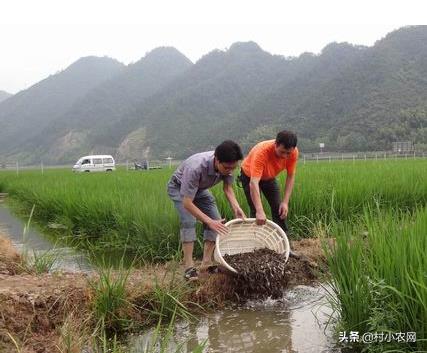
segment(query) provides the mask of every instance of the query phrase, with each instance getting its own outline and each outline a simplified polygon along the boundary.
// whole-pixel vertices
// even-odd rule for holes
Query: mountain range
[[[235,139],[247,150],[259,140],[273,138],[278,130],[289,129],[298,133],[300,150],[306,152],[317,151],[320,141],[326,144],[326,150],[345,151],[389,150],[395,141],[413,141],[417,149],[427,149],[427,39],[427,26],[414,26],[402,28],[390,33],[370,47],[353,45],[348,43],[330,43],[317,55],[305,53],[297,57],[286,57],[270,54],[253,42],[235,43],[226,50],[214,50],[204,56],[194,64],[175,48],[165,47],[154,49],[137,62],[126,66],[111,58],[87,57],[80,59],[64,70],[2,101],[0,96],[0,160],[34,163],[42,160],[47,163],[66,163],[74,161],[81,155],[92,153],[111,153],[119,160],[157,159],[166,157],[183,158],[195,152],[210,149],[225,139]]]

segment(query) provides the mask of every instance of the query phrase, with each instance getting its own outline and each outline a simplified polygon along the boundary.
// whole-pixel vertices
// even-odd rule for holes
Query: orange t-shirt
[[[299,153],[296,147],[288,158],[278,158],[275,153],[275,140],[267,140],[259,143],[252,148],[249,153],[243,161],[241,167],[246,175],[250,177],[260,178],[262,180],[274,179],[281,171],[286,169],[289,176],[295,173],[298,156]]]

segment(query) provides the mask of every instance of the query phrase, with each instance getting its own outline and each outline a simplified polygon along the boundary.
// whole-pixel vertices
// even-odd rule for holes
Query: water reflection
[[[79,254],[69,247],[59,247],[42,234],[34,227],[30,226],[25,235],[25,240],[24,237],[24,232],[25,222],[14,216],[9,209],[4,204],[0,204],[0,231],[6,234],[10,239],[19,252],[23,252],[25,248],[31,254],[33,251],[39,255],[47,251],[54,251],[56,260],[52,270],[81,271],[90,271],[92,268],[87,259],[83,254]]]
[[[293,289],[281,300],[269,300],[261,302],[251,302],[241,308],[229,309],[206,315],[197,323],[186,323],[182,322],[176,325],[176,331],[174,336],[171,340],[168,352],[175,352],[180,345],[184,353],[191,352],[200,344],[206,341],[206,351],[211,353],[224,352],[270,353],[323,352],[334,352],[333,345],[324,326],[327,321],[329,312],[323,304],[325,292],[319,287],[315,288],[300,286]],[[143,335],[132,338],[130,344],[132,353],[143,352],[152,337],[151,331]]]

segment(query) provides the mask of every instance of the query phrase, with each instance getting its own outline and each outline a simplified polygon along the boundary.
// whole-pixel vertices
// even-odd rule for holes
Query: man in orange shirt
[[[273,221],[280,226],[286,232],[288,228],[286,223],[286,219],[288,214],[288,206],[294,184],[297,159],[298,159],[297,136],[293,132],[284,130],[278,133],[275,140],[269,140],[261,142],[254,146],[242,163],[240,179],[251,211],[251,217],[256,218],[256,223],[260,225],[265,224],[266,217],[261,200],[260,189],[268,201],[271,210]],[[281,200],[280,189],[275,177],[284,169],[287,173],[284,196]]]

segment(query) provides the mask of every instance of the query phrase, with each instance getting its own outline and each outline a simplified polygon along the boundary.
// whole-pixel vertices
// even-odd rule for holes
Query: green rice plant
[[[189,308],[202,310],[202,308],[197,304],[187,300],[187,298],[193,289],[187,283],[181,280],[181,274],[177,268],[172,268],[165,275],[165,280],[156,279],[153,288],[144,300],[147,303],[145,308],[149,313],[148,321],[152,321],[156,322],[161,321],[168,321],[174,318],[183,319],[189,321],[194,320],[195,316],[190,312]],[[177,278],[177,273],[180,278]]]
[[[379,208],[367,207],[361,222],[354,224],[337,224],[335,229],[336,243],[334,247],[326,249],[334,294],[330,299],[332,306],[338,311],[341,323],[338,329],[347,331],[396,333],[403,332],[416,332],[417,341],[408,343],[386,342],[368,345],[365,349],[375,352],[382,352],[387,350],[404,351],[423,351],[427,350],[427,230],[427,208],[420,208],[413,213],[384,211]]]
[[[46,170],[43,175],[37,171],[23,171],[19,174],[0,171],[0,186],[2,191],[9,193],[9,199],[19,201],[20,208],[27,212],[36,204],[33,217],[39,224],[60,223],[66,227],[62,230],[50,230],[55,236],[66,235],[66,240],[83,249],[90,242],[103,251],[110,249],[122,249],[126,246],[133,254],[138,253],[150,261],[163,261],[177,258],[179,246],[179,222],[177,213],[166,192],[166,184],[173,170],[154,170],[146,173],[119,171],[112,173],[92,173],[74,174],[67,170]],[[418,207],[427,203],[427,184],[424,180],[427,173],[427,160],[417,160],[337,162],[331,163],[299,163],[294,190],[291,200],[288,220],[292,237],[306,237],[314,235],[312,225],[320,222],[328,225],[338,221],[355,221],[362,215],[365,207],[378,205],[383,210],[402,210],[412,212]],[[228,219],[234,218],[222,191],[222,185],[217,185],[213,190],[221,214]],[[237,199],[249,215],[249,211],[242,189],[235,187]],[[277,178],[282,189],[284,185],[283,175]],[[269,208],[264,199],[265,210],[269,213]]]
[[[99,278],[89,280],[89,284],[93,291],[92,308],[92,313],[97,325],[97,329],[101,332],[106,332],[109,334],[126,330],[130,328],[132,322],[128,317],[128,311],[133,306],[127,299],[126,286],[130,272],[131,271],[122,269],[114,272],[111,268],[104,268],[100,267],[98,271]]]
[[[156,283],[152,292],[147,300],[148,302],[149,321],[161,318],[170,319],[174,313],[179,317],[189,320],[195,318],[193,314],[191,314],[183,298],[185,293],[189,290],[183,286],[178,286],[166,288]]]

